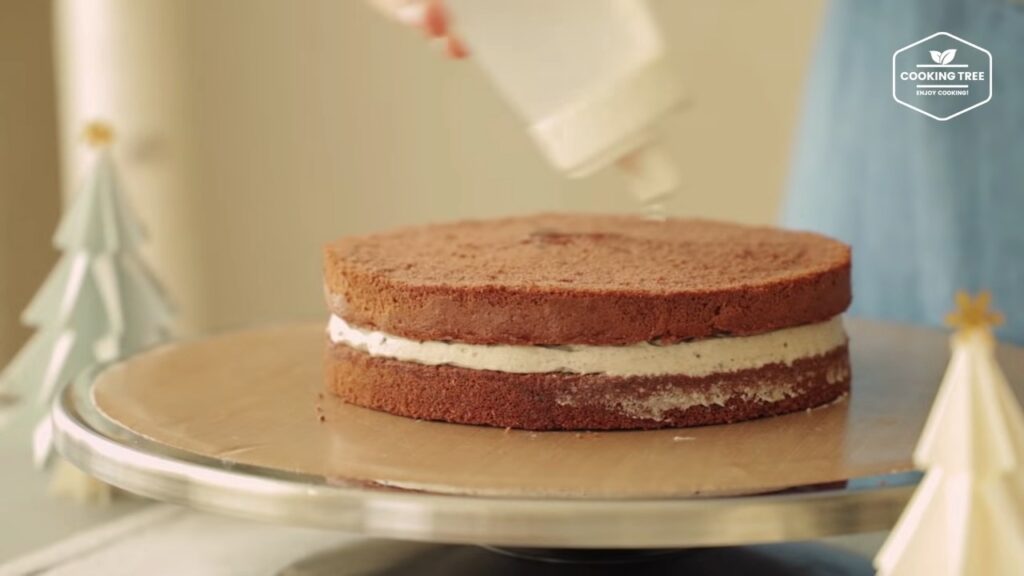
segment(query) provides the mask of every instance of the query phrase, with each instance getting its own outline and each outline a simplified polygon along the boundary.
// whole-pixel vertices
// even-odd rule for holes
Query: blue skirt
[[[991,290],[995,307],[1004,313],[1007,322],[998,332],[1005,339],[1024,344],[1024,2],[1011,0],[834,0],[829,9],[810,74],[783,216],[787,227],[819,231],[852,244],[854,301],[851,312],[856,315],[929,325],[941,325],[957,290]],[[939,31],[948,32],[990,50],[993,61],[993,96],[989,103],[943,123],[896,104],[891,95],[891,63],[894,50]]]

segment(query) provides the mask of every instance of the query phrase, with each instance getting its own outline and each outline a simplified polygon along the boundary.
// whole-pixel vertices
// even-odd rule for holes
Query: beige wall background
[[[29,70],[1,69],[0,210],[6,236],[0,254],[0,278],[17,277],[17,289],[2,288],[0,328],[7,343],[21,338],[14,319],[53,260],[45,241],[52,230],[57,172],[63,175],[64,196],[70,195],[89,158],[76,136],[86,120],[100,116],[114,122],[119,134],[116,152],[134,205],[151,230],[150,258],[177,301],[185,334],[262,322],[321,317],[320,246],[334,237],[409,223],[546,210],[635,210],[618,176],[606,173],[584,181],[564,181],[546,166],[516,119],[471,62],[448,62],[429,49],[417,34],[386,21],[359,1],[313,0],[55,0],[53,21],[56,67],[52,72],[44,2],[14,0],[21,25],[8,18],[10,0],[2,0],[4,8],[4,43],[19,41]],[[685,187],[668,208],[673,213],[765,223],[774,219],[784,181],[801,86],[821,7],[817,0],[791,0],[786,7],[750,0],[719,2],[652,0],[673,57],[692,88],[693,106],[667,126],[667,144],[684,172]],[[49,74],[56,74],[61,144],[58,167],[51,107],[55,97]],[[30,153],[18,133],[42,134]],[[7,86],[16,84],[21,103],[10,104]],[[23,231],[16,242],[6,238],[14,228]]]

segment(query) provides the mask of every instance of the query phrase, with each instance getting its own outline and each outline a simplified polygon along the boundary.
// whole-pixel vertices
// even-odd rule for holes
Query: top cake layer
[[[755,334],[829,319],[845,310],[850,302],[850,247],[821,235],[700,220],[672,219],[661,222],[635,216],[547,214],[413,227],[380,234],[343,238],[325,248],[325,285],[330,310],[351,324],[419,341],[455,341],[476,344],[558,345],[563,344],[617,345],[647,342],[671,343],[714,336]]]

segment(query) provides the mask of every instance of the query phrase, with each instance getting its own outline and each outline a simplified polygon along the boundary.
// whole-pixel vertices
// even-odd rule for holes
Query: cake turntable
[[[760,573],[871,574],[869,561],[815,545],[778,543],[889,529],[917,483],[910,456],[949,357],[945,332],[854,319],[848,322],[854,380],[852,396],[829,406],[773,418],[723,426],[638,432],[537,432],[495,429],[412,420],[349,406],[320,393],[322,325],[303,325],[251,330],[165,346],[81,376],[64,388],[53,408],[56,447],[68,460],[101,479],[134,493],[210,511],[273,522],[329,528],[404,542],[370,542],[376,553],[348,548],[300,562],[286,574],[617,573],[626,561],[626,573],[721,573],[759,566]],[[999,357],[1011,382],[1024,383],[1024,350],[1002,345]]]

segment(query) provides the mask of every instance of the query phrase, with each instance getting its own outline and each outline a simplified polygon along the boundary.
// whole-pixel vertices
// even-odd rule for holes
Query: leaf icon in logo
[[[949,49],[941,53],[941,64],[948,64],[953,61],[956,55],[957,49]]]
[[[943,53],[936,50],[931,50],[930,53],[932,60],[937,64],[942,64],[942,59]]]

